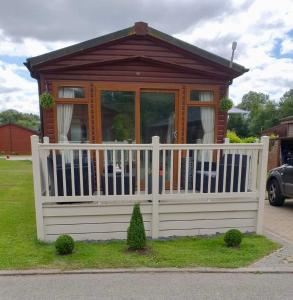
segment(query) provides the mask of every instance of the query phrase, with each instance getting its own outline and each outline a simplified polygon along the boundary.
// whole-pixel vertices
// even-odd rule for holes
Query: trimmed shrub
[[[74,249],[75,245],[75,243],[72,237],[68,235],[62,235],[58,237],[55,243],[55,247],[59,255],[67,255],[72,253]]]
[[[131,216],[130,226],[128,227],[127,234],[127,244],[130,250],[137,250],[144,249],[146,245],[146,237],[143,219],[140,209],[140,205],[139,204],[135,204],[133,208],[132,217]]]
[[[235,229],[230,229],[232,230],[227,231],[224,236],[224,240],[226,244],[227,247],[239,247],[240,243],[241,245],[242,238],[242,234],[239,230]]]

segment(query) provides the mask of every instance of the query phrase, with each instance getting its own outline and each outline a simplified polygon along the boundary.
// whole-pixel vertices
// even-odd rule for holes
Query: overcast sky
[[[52,0],[48,1],[32,0],[10,0],[0,2],[0,111],[6,109],[13,108],[23,112],[31,112],[38,113],[38,98],[37,84],[35,80],[30,78],[29,73],[23,65],[26,58],[37,55],[124,28],[131,26],[137,21],[143,21],[148,22],[150,26],[219,55],[229,59],[231,54],[231,44],[235,39],[238,43],[235,57],[235,61],[250,69],[249,72],[234,81],[230,89],[230,95],[236,104],[241,100],[242,95],[251,90],[269,94],[272,99],[278,100],[283,93],[293,87],[293,0],[287,0],[202,0],[90,0]]]

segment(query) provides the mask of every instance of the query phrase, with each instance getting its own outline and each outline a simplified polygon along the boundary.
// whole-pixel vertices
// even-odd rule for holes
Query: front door
[[[151,143],[152,139],[152,136],[160,136],[160,143],[165,143],[169,144],[173,143],[177,143],[177,139],[178,131],[177,126],[178,120],[177,115],[177,93],[173,91],[162,91],[154,90],[150,91],[146,90],[142,90],[140,93],[140,143]]]
[[[176,143],[180,140],[178,136],[178,91],[172,90],[135,88],[123,86],[114,86],[109,88],[101,86],[97,91],[98,95],[99,123],[100,130],[98,130],[97,142],[108,143],[139,143],[143,144],[152,142],[152,136],[160,136],[160,143]],[[138,164],[141,170],[133,170],[134,173],[140,172],[141,188],[144,189],[145,175],[150,174],[151,160],[151,156],[148,157],[148,170],[145,170],[145,154],[143,151],[140,156],[140,163],[135,162],[137,161],[136,152],[132,157],[134,169]],[[166,188],[168,188],[170,179],[170,168],[171,164],[170,157],[170,151],[166,151],[166,174],[165,178],[166,182]],[[107,163],[111,164],[113,159],[110,152],[108,156],[109,162]],[[117,156],[115,160],[118,165],[120,158],[116,152]],[[178,156],[174,154],[174,167]],[[173,173],[175,179],[176,173],[175,167]]]

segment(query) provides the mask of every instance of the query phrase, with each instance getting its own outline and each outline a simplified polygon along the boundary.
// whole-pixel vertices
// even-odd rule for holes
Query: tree
[[[255,91],[251,91],[244,95],[243,95],[241,103],[238,106],[239,108],[250,111],[251,115],[254,115],[260,108],[263,105],[269,100],[269,96],[262,93],[254,92]]]
[[[234,131],[238,136],[243,137],[247,137],[248,133],[248,124],[247,119],[246,119],[242,116],[239,114],[233,114],[229,116],[228,123],[228,128],[230,131]]]
[[[6,124],[11,123],[21,125],[25,127],[37,130],[39,130],[40,123],[40,119],[39,116],[31,113],[22,113],[12,109],[11,109],[1,112],[0,113],[0,124]]]
[[[289,116],[293,116],[293,89],[291,89],[285,93],[284,94],[281,98],[279,104],[279,110],[281,118],[283,118]]]

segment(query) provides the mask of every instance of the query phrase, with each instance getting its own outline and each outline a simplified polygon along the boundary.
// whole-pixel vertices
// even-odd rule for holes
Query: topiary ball
[[[62,235],[58,237],[55,243],[55,247],[59,255],[67,255],[72,253],[74,249],[75,245],[75,243],[72,237],[68,235]]]
[[[240,243],[241,245],[242,238],[242,234],[239,230],[235,229],[230,229],[232,230],[227,231],[224,236],[224,240],[226,244],[227,247],[239,247]]]

